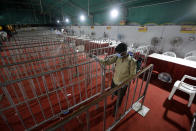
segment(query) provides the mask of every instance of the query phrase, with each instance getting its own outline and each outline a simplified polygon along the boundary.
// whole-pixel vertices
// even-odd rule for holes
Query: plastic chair
[[[176,54],[173,52],[165,52],[161,55],[171,56],[172,57],[176,57]]]
[[[144,45],[146,46],[141,46],[137,48],[135,52],[139,52],[141,54],[148,54],[149,52],[150,46],[148,45]]]
[[[187,56],[189,57],[185,57],[184,59],[194,61],[196,61],[196,56]]]
[[[160,73],[158,75],[158,79],[164,82],[171,83],[172,82],[172,78],[170,74],[165,72]]]
[[[191,56],[196,56],[196,50],[192,50],[194,51],[191,51],[185,54],[184,58]]]
[[[168,98],[170,101],[177,89],[178,89],[190,95],[189,101],[188,103],[188,107],[190,107],[195,96],[196,92],[196,86],[191,85],[184,82],[185,78],[186,79],[196,80],[196,77],[188,76],[189,75],[184,75],[182,79],[180,80],[182,81],[177,80],[174,84],[173,88]]]
[[[196,131],[196,113],[193,114],[193,119],[191,129],[190,131]]]
[[[76,46],[76,52],[83,52],[85,48],[84,49],[84,45],[78,45],[80,46]]]

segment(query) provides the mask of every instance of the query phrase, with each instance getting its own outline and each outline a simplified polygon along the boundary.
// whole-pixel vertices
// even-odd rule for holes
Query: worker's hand
[[[96,56],[93,58],[98,62],[100,62],[100,59]]]
[[[131,56],[133,56],[133,52],[129,51],[128,54]]]
[[[93,54],[89,54],[88,56],[92,58],[93,58]]]
[[[93,54],[89,53],[88,56],[92,58],[97,57]]]

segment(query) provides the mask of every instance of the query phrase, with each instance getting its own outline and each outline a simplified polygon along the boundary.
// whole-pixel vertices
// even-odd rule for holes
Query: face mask
[[[116,52],[116,56],[119,58],[122,58],[121,54],[117,53]]]

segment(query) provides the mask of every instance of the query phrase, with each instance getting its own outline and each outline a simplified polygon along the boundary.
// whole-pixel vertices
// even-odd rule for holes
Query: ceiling
[[[102,24],[107,23],[108,19],[106,13],[112,8],[119,8],[123,10],[123,15],[124,15],[122,19],[125,18],[130,22],[140,22],[138,23],[154,22],[159,23],[170,22],[179,23],[174,21],[177,20],[189,10],[190,5],[194,5],[189,1],[195,2],[196,0],[0,0],[0,6],[1,4],[0,13],[0,24],[1,22],[1,17],[5,24],[8,20],[11,23],[17,23],[14,21],[20,21],[24,16],[28,16],[32,14],[31,18],[27,17],[20,23],[24,23],[27,20],[29,24],[33,20],[39,23],[38,19],[43,23],[47,23],[51,19],[55,21],[57,20],[62,20],[67,17],[73,19],[74,23],[78,23],[78,17],[81,13],[89,17],[90,22],[91,20],[91,24],[97,21]],[[192,15],[186,19],[178,20],[181,21],[194,21],[195,23],[196,18],[192,18],[196,15]],[[143,9],[138,7],[145,7]]]
[[[30,11],[38,13],[43,14],[54,16],[64,16],[75,17],[82,13],[84,13],[88,14],[88,8],[89,10],[89,16],[92,16],[101,12],[103,12],[113,7],[119,7],[128,8],[153,4],[167,2],[171,1],[175,1],[177,0],[16,0],[1,0],[0,2],[1,8],[0,10],[3,11],[13,10],[20,11]],[[182,1],[183,0],[179,0],[177,1]]]

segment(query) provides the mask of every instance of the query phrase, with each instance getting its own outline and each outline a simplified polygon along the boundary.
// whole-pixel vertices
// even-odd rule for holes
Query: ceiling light
[[[67,22],[65,23],[69,23],[69,19],[67,17],[65,21]]]
[[[60,23],[59,19],[58,21],[57,19],[57,23]]]
[[[85,16],[83,15],[81,15],[80,18],[81,21],[85,21]]]
[[[112,9],[114,10],[111,10],[110,14],[112,18],[116,18],[118,16],[118,12],[119,13],[117,9]]]

